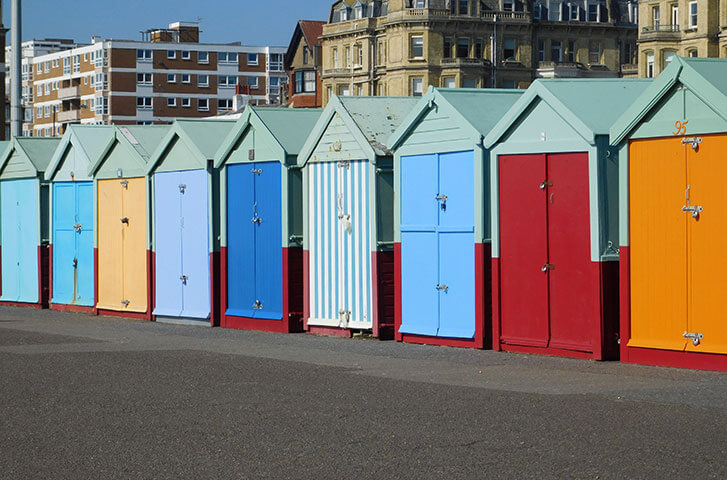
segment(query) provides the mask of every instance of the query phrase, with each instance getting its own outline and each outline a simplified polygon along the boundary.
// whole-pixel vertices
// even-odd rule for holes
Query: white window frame
[[[699,10],[697,1],[690,1],[689,4],[689,28],[698,28],[698,14]]]
[[[232,99],[227,99],[219,98],[218,101],[218,111],[228,111],[232,110]]]
[[[181,53],[181,59],[184,60],[191,60],[191,51],[187,50],[182,50]]]
[[[198,82],[198,87],[209,87],[209,75],[205,74],[198,74],[197,78]]]
[[[247,65],[252,66],[258,66],[259,64],[259,54],[255,53],[248,53],[247,56]],[[253,58],[256,60],[251,60]]]
[[[653,52],[650,52],[646,54],[646,77],[649,78],[654,78],[655,72],[655,56]]]
[[[207,98],[198,98],[198,111],[209,111],[209,99]]]
[[[252,89],[258,89],[259,87],[259,78],[256,76],[248,76],[247,79],[247,85]]]
[[[191,98],[187,97],[185,97],[181,99],[181,104],[182,108],[191,108]]]
[[[167,83],[177,83],[177,74],[167,74]]]
[[[411,96],[415,97],[419,97],[423,96],[424,92],[424,81],[423,77],[413,77],[410,79],[411,91]]]
[[[177,101],[176,97],[167,97],[167,107],[169,107],[173,108],[177,107]]]
[[[176,59],[176,50],[167,50],[167,59]]]
[[[137,104],[137,110],[152,110],[153,108],[153,97],[137,97],[137,101],[136,106]]]
[[[424,58],[424,39],[423,35],[412,35],[410,38],[410,58],[419,59]],[[421,48],[421,55],[415,55],[415,49]]]
[[[153,77],[151,73],[137,73],[137,85],[152,85],[153,83]],[[140,79],[141,76],[141,81]]]
[[[153,57],[152,50],[148,49],[137,49],[137,62],[151,62]]]
[[[191,75],[187,73],[183,73],[182,75],[181,73],[181,83],[187,84],[191,84]]]
[[[198,64],[209,64],[209,52],[207,51],[200,51],[197,53],[198,57]],[[205,58],[203,61],[200,57],[202,55],[204,54]]]

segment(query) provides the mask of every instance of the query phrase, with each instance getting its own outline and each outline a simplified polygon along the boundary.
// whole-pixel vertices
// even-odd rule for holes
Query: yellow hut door
[[[724,183],[727,173],[727,163],[724,156],[727,151],[727,137],[712,135],[685,139],[687,160],[688,190],[683,213],[687,218],[688,228],[688,325],[683,334],[687,340],[686,350],[708,353],[727,353],[727,256],[724,251],[727,237],[727,188]]]
[[[121,273],[123,268],[122,239],[122,230],[123,226],[120,221],[120,214],[122,210],[122,188],[119,180],[99,180],[97,185],[98,193],[98,308],[110,310],[123,310],[123,290]]]
[[[147,278],[147,231],[146,186],[144,178],[125,179],[127,183],[122,190],[122,252],[123,256],[122,277],[122,284],[124,301],[128,303],[126,309],[133,312],[146,312],[148,307],[147,296],[148,285]]]
[[[687,185],[686,148],[681,142],[681,138],[668,138],[631,141],[629,148],[629,205],[631,272],[631,334],[628,346],[675,350],[685,350],[686,340],[683,335],[687,326],[687,215],[681,210],[685,203],[685,192]]]

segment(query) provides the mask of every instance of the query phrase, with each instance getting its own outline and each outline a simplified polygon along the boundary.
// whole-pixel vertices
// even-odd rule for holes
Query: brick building
[[[288,102],[291,107],[300,108],[321,107],[321,50],[320,39],[325,22],[321,21],[300,20],[297,25],[287,51],[285,59],[285,68],[289,75],[288,86]]]
[[[231,111],[237,85],[242,85],[252,102],[262,104],[281,103],[282,86],[287,82],[283,64],[285,48],[279,47],[200,43],[198,22],[177,22],[164,29],[156,29],[143,32],[141,41],[107,39],[103,40],[93,39],[92,44],[29,58],[29,73],[24,78],[27,104],[23,135],[49,136],[62,134],[67,124],[135,124],[168,123],[179,117],[209,117]]]

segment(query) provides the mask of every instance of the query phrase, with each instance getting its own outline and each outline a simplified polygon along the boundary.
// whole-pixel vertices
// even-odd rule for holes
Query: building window
[[[423,95],[423,77],[413,77],[411,80],[411,95],[415,97],[419,97]]]
[[[49,73],[50,71],[50,61],[45,61],[44,64],[44,69],[45,73]]]
[[[354,7],[354,19],[360,19],[364,17],[365,15],[365,6],[359,2]]]
[[[95,113],[98,115],[104,115],[108,114],[108,97],[97,97],[95,103]]]
[[[80,55],[74,55],[73,58],[73,72],[75,73],[79,73],[80,71]]]
[[[176,98],[172,98],[171,97],[167,98],[167,106],[170,107],[176,107],[177,105]]]
[[[647,78],[653,78],[654,76],[654,53],[648,53],[646,56],[646,74]]]
[[[306,46],[304,46],[303,49],[303,63],[307,65],[309,62],[309,48]]]
[[[38,63],[36,67],[37,73],[40,74],[42,73],[43,69],[43,67],[42,63]]]
[[[569,40],[567,44],[567,50],[566,57],[567,61],[572,62],[576,62],[576,50],[575,41],[573,40]]]
[[[255,66],[259,65],[259,59],[258,54],[254,53],[250,53],[252,54],[247,54],[247,65],[251,66]]]
[[[51,115],[51,106],[49,105],[45,105],[44,110],[44,116],[46,117],[50,117]]]
[[[539,1],[535,3],[533,11],[533,18],[537,20],[544,20],[548,19],[547,8]]]
[[[361,44],[357,44],[356,46],[355,44],[355,65],[360,66],[364,65],[363,64],[363,49]]]
[[[151,85],[152,83],[152,74],[150,73],[138,73],[137,76],[137,84],[140,85]]]
[[[589,45],[589,64],[601,64],[601,43],[597,41],[591,41]]]
[[[698,1],[693,1],[689,3],[689,24],[690,28],[696,28],[698,24]]]
[[[351,95],[350,86],[348,85],[340,85],[338,89],[338,92],[339,96],[349,96]]]
[[[268,70],[274,72],[283,72],[283,54],[270,54],[268,58]]]
[[[183,51],[182,50],[181,55],[182,60],[190,60],[191,58],[191,52],[189,51]]]
[[[187,83],[187,84],[191,83],[191,75],[189,74],[181,74],[181,82],[183,83]]]
[[[228,111],[232,109],[232,99],[218,99],[218,111]]]
[[[675,54],[675,52],[671,51],[665,51],[663,55],[664,55],[664,65],[665,67],[669,65],[674,58]]]
[[[339,61],[338,50],[337,48],[333,48],[332,51],[332,58],[333,68],[339,68]]]
[[[424,58],[423,49],[423,36],[411,36],[411,58]]]
[[[344,50],[344,66],[350,68],[351,66],[351,50],[350,46],[346,46]]]
[[[63,73],[66,74],[70,74],[71,72],[71,61],[70,57],[64,57],[63,60]]]
[[[152,109],[153,107],[152,101],[152,97],[137,97],[137,109],[141,110],[145,110]]]
[[[56,58],[52,60],[52,67],[55,68],[59,67],[59,60],[60,59]]]
[[[470,77],[468,78],[464,78],[463,81],[463,88],[477,88],[477,79],[475,78]]]
[[[587,20],[590,22],[597,22],[599,19],[599,14],[598,16],[600,4],[593,4],[589,3],[588,5]]]
[[[44,87],[44,91],[45,95],[50,95],[51,91],[51,83],[46,83]]]
[[[152,59],[152,50],[143,49],[139,49],[138,51],[137,49],[137,61],[151,61]],[[64,58],[64,62],[65,64],[65,60]]]
[[[671,22],[672,30],[678,30],[679,20],[679,9],[678,4],[673,4],[671,7]]]
[[[84,85],[88,85],[88,76],[85,76],[83,79],[83,81]],[[55,90],[55,85],[54,88]]]
[[[312,70],[305,71],[295,71],[295,93],[312,93],[316,91],[316,72]]]
[[[451,37],[445,37],[443,43],[443,57],[446,58],[451,58],[452,54],[452,48],[453,42]]]
[[[190,108],[191,106],[191,99],[189,98],[182,98],[181,101],[181,106],[184,108]]]
[[[456,78],[452,77],[447,77],[443,79],[443,87],[446,88],[456,88]]]
[[[542,38],[537,41],[538,55],[538,60],[541,62],[545,61],[545,42]]]
[[[167,59],[175,59],[176,57],[176,51],[174,50],[168,50],[167,53]]]
[[[37,85],[37,91],[36,96],[39,96],[37,97],[43,96],[43,89],[41,84]]]
[[[551,43],[551,61],[559,63],[562,62],[562,45],[560,41],[556,41],[552,40]]]
[[[659,30],[658,29],[660,25],[660,8],[659,6],[655,6],[653,7],[652,8],[652,24],[655,30]]]
[[[459,14],[462,15],[468,15],[469,13],[469,0],[459,0]]]
[[[177,79],[177,78],[176,74],[167,74],[167,83],[176,83]]]
[[[514,89],[516,88],[516,84],[515,81],[504,81],[503,84],[503,88],[508,89]]]
[[[506,60],[515,60],[516,50],[516,44],[514,39],[504,39],[503,58]]]
[[[208,87],[209,85],[209,76],[207,75],[198,75],[197,80],[198,78],[198,86],[201,87]]]
[[[204,51],[200,51],[197,53],[198,63],[201,64],[209,64],[209,52]]]
[[[514,0],[504,0],[503,3],[503,10],[505,11],[509,11],[511,12],[515,10],[514,5]]]
[[[234,87],[237,83],[237,77],[235,76],[226,76],[222,75],[218,77],[218,86],[221,87]]]
[[[205,98],[199,98],[198,101],[198,110],[201,111],[209,111],[209,99]]]
[[[469,58],[470,42],[469,38],[457,38],[457,50],[456,54],[457,58]]]
[[[344,5],[342,5],[339,15],[340,21],[348,21],[349,19],[349,15],[348,8]]]
[[[698,57],[698,51],[697,49],[693,49],[688,51],[688,57],[694,58]]]
[[[238,54],[235,52],[218,52],[218,63],[225,64],[238,64]]]
[[[484,57],[484,51],[482,38],[475,41],[475,48],[474,57],[480,59]]]
[[[258,89],[259,87],[259,80],[257,76],[248,76],[246,80],[247,81],[247,85],[252,89]]]

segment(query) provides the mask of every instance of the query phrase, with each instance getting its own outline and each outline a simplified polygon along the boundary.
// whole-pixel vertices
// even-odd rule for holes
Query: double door
[[[94,227],[93,214],[93,183],[89,181],[82,182],[59,182],[53,183],[52,195],[53,201],[53,296],[52,303],[85,306],[93,306],[94,298],[94,267],[93,244]]]
[[[475,312],[474,169],[474,152],[467,151],[455,153],[407,156],[401,158],[401,242],[402,322],[399,332],[403,333],[454,338],[475,338]]]
[[[228,274],[227,315],[274,320],[283,320],[283,294],[281,164],[277,162],[257,162],[253,163],[228,165],[227,170],[227,246]]]
[[[310,279],[310,317],[308,324],[349,328],[372,328],[372,279],[371,260],[372,224],[375,220],[372,213],[370,192],[372,181],[370,163],[364,160],[310,164],[308,193],[309,217],[308,222]]]
[[[505,344],[573,350],[591,352],[595,330],[599,329],[600,319],[596,307],[600,294],[591,256],[588,153],[568,153],[541,155],[499,155],[500,278],[500,310],[501,342]]]
[[[98,259],[98,308],[143,313],[148,309],[147,293],[148,289],[146,252],[147,246],[146,183],[144,177],[131,179],[111,179],[98,181]]]
[[[206,170],[191,170],[189,171],[155,173],[154,178],[154,223],[155,245],[155,306],[154,315],[165,317],[176,317],[202,320],[209,318],[211,304],[209,250],[208,174]]]
[[[641,140],[631,142],[629,156],[629,195],[631,318],[631,335],[629,346],[712,353],[727,353],[727,276],[727,257],[724,253],[724,239],[727,233],[727,192],[722,181],[727,174],[727,164],[724,160],[724,153],[727,149],[727,139],[723,136],[714,135],[700,137]]]
[[[39,294],[38,234],[39,230],[38,205],[39,186],[37,179],[22,179],[20,180],[8,180],[0,182],[0,219],[2,240],[0,253],[2,262],[1,266],[2,292],[1,301],[37,303]]]

